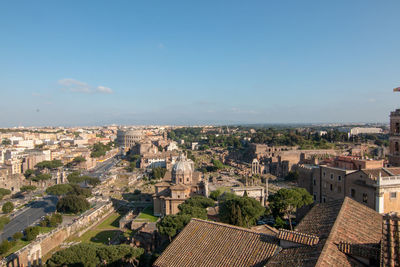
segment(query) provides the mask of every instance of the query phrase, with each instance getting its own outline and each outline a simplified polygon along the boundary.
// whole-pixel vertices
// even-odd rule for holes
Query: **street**
[[[57,197],[50,196],[42,199],[38,201],[33,202],[27,205],[28,209],[19,214],[15,215],[17,216],[13,218],[12,217],[10,222],[4,228],[2,233],[0,237],[1,241],[7,239],[13,235],[14,233],[23,231],[24,229],[40,219],[43,216],[56,210]]]

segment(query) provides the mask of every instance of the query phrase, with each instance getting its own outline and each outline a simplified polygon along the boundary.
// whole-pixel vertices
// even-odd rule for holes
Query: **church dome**
[[[189,159],[188,159],[182,154],[181,154],[178,159],[175,165],[173,166],[172,171],[173,173],[178,174],[191,174],[193,171],[193,161]]]

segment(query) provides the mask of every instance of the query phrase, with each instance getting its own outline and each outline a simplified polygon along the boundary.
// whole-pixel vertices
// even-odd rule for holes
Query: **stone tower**
[[[400,166],[400,109],[396,109],[395,111],[391,112],[390,117],[390,124],[389,143],[389,164],[392,166]]]

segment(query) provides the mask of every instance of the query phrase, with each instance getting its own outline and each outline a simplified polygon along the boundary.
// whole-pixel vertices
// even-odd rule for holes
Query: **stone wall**
[[[83,235],[87,231],[97,224],[95,223],[107,216],[114,211],[112,203],[108,201],[93,210],[90,210],[83,214],[68,225],[58,227],[47,234],[38,236],[37,239],[28,245],[4,259],[0,262],[0,266],[37,266],[41,264],[41,258],[48,253],[57,247],[69,237],[75,234],[79,236]]]

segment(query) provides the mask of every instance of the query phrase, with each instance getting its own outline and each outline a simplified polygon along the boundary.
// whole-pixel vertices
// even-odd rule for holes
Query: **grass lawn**
[[[119,221],[121,217],[121,216],[119,213],[115,212],[110,215],[101,223],[95,228],[97,229],[101,229],[101,228],[105,229],[109,229],[111,228],[115,229],[119,229]]]
[[[39,228],[39,232],[43,234],[43,233],[47,233],[53,230],[54,229],[56,228],[54,227],[46,227],[38,226]]]
[[[122,232],[118,230],[101,230],[95,229],[97,230],[91,230],[87,232],[75,241],[80,241],[84,243],[99,243],[108,244],[108,239],[109,237],[111,241],[112,240],[114,236],[121,234]]]
[[[154,216],[153,213],[153,208],[152,206],[148,206],[138,215],[137,219],[142,219],[147,220],[151,222],[156,222],[158,219],[158,217]]]
[[[9,255],[17,251],[30,243],[32,241],[19,240],[15,243],[17,244],[9,250],[6,254]]]

